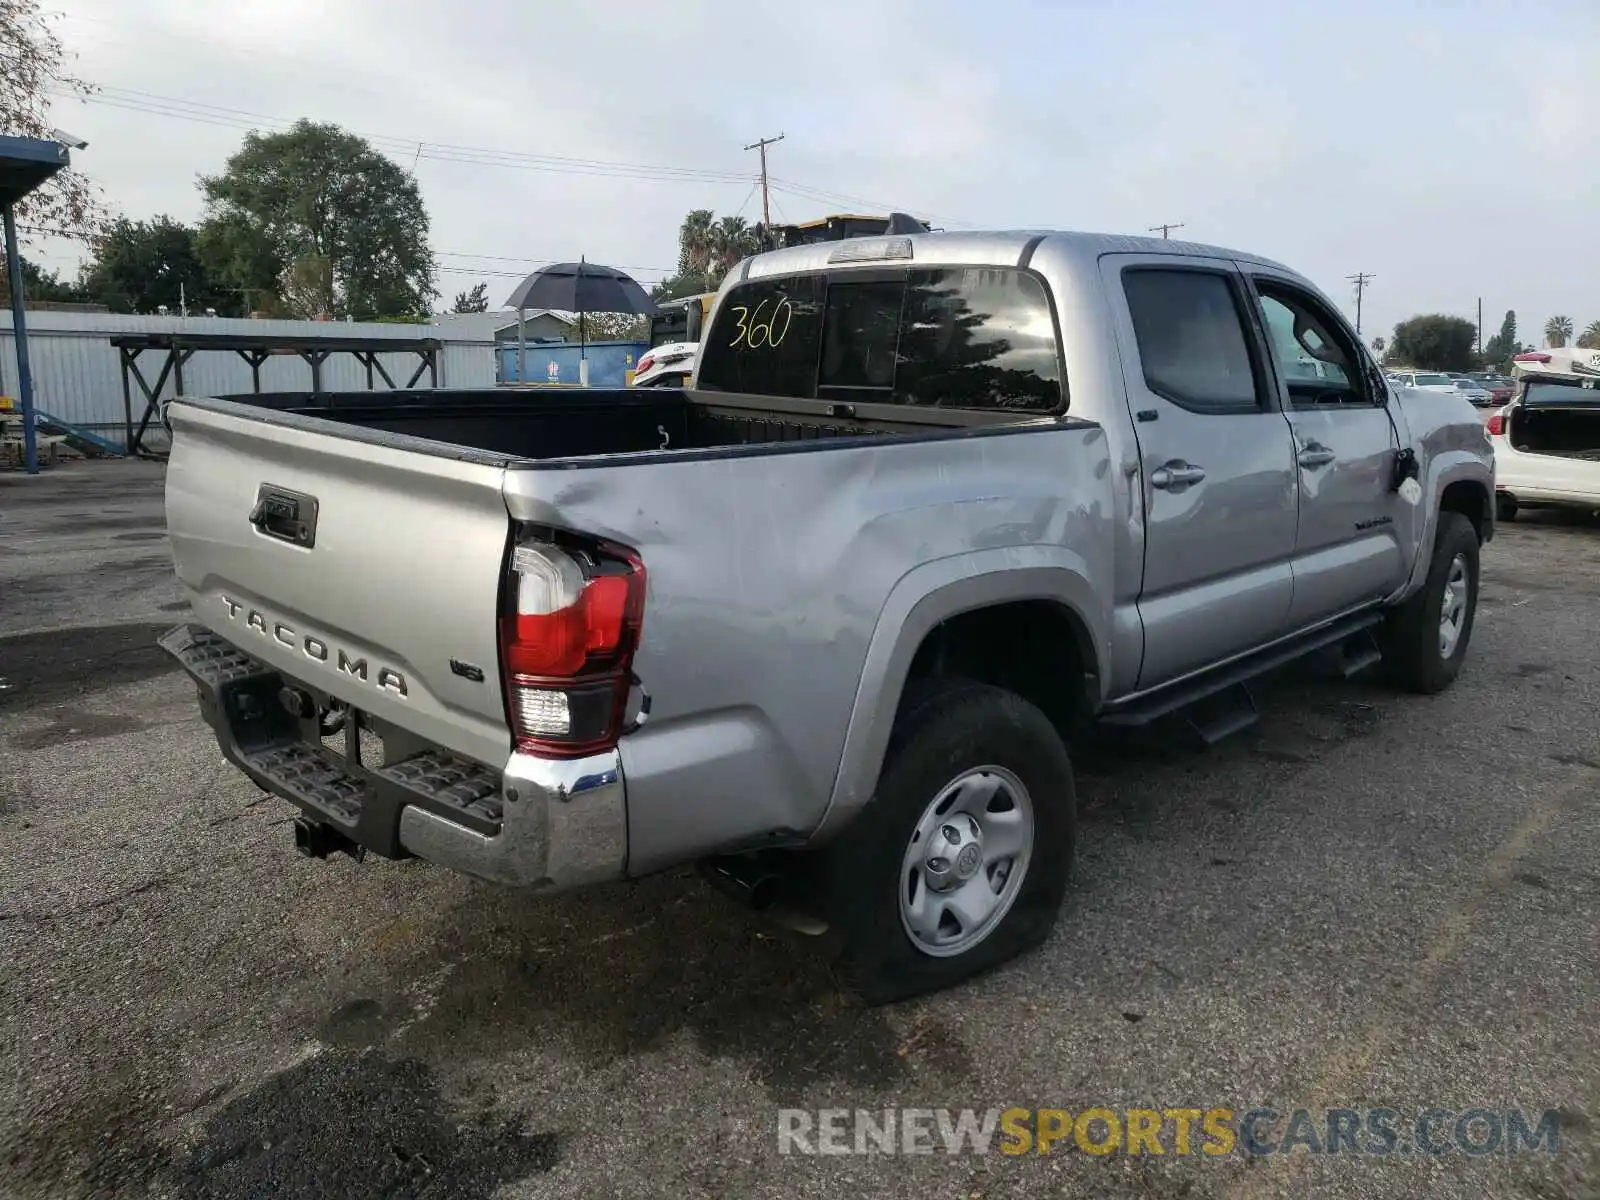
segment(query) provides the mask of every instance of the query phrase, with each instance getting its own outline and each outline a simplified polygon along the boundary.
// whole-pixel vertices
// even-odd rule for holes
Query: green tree
[[[20,264],[25,300],[32,302],[80,303],[88,300],[79,284],[62,281],[57,273],[48,271],[25,257],[21,257]],[[11,297],[8,274],[0,269],[0,305],[9,305]]]
[[[204,260],[222,279],[250,294],[268,291],[295,315],[369,318],[423,314],[437,293],[428,242],[429,222],[413,175],[340,127],[301,120],[285,133],[249,133],[221,174],[200,179],[208,207],[198,243]]]
[[[1547,343],[1550,348],[1564,348],[1572,337],[1574,326],[1571,317],[1557,315],[1550,318],[1547,322],[1544,330]]]
[[[714,232],[715,218],[712,210],[692,210],[685,217],[680,227],[679,236],[678,276],[699,276],[703,284],[710,274],[714,248]]]
[[[82,284],[87,297],[117,312],[153,312],[163,304],[176,313],[185,304],[192,313],[214,307],[220,315],[238,315],[242,311],[240,293],[218,286],[202,262],[193,229],[163,214],[145,222],[120,218],[110,224],[94,244],[94,258],[84,270]]]
[[[54,127],[49,115],[51,95],[88,94],[93,88],[65,71],[66,53],[52,25],[59,15],[43,11],[36,0],[0,0],[0,134],[49,139]],[[72,237],[93,238],[106,218],[98,189],[71,167],[58,172],[18,204],[15,211],[20,224]]]
[[[1600,348],[1600,319],[1590,323],[1576,341],[1577,348],[1595,350]]]
[[[1379,361],[1382,361],[1387,344],[1386,339],[1381,335],[1373,338],[1370,344],[1374,355]]]
[[[451,310],[456,313],[483,313],[488,311],[487,284],[481,281],[469,290],[457,293]]]
[[[678,271],[675,275],[658,283],[652,290],[652,297],[658,301],[671,300],[715,290],[729,269],[744,258],[767,248],[766,230],[760,225],[748,225],[741,217],[733,216],[717,219],[713,211],[701,209],[687,213],[679,229]]]
[[[1473,321],[1442,314],[1428,314],[1413,317],[1396,325],[1392,342],[1392,355],[1401,362],[1423,369],[1445,371],[1466,371],[1475,365],[1474,343],[1478,334]]]
[[[758,228],[749,225],[739,216],[727,216],[718,221],[712,231],[711,239],[712,251],[711,255],[712,269],[718,280],[745,258],[760,251],[762,234]]]
[[[582,316],[582,338],[588,342],[621,340],[643,340],[648,331],[648,319],[634,314],[612,313],[587,313]],[[576,343],[580,338],[579,326],[575,324],[565,335],[567,341]],[[576,322],[579,314],[570,314]]]
[[[657,283],[651,290],[652,299],[659,302],[700,294],[712,289],[708,287],[706,277],[700,274],[685,274],[681,273]]]
[[[1499,333],[1489,338],[1483,348],[1483,356],[1486,363],[1500,370],[1509,370],[1511,358],[1521,350],[1517,334],[1516,316],[1514,310],[1508,310],[1505,315]]]

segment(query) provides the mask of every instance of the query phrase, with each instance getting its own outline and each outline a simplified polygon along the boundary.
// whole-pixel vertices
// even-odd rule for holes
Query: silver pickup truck
[[[553,889],[701,864],[712,878],[828,931],[858,992],[874,1003],[941,987],[1042,941],[1061,906],[1073,851],[1075,793],[1068,734],[1163,721],[1209,743],[1254,719],[1249,680],[1291,659],[1322,651],[1349,673],[1380,661],[1399,687],[1435,693],[1457,675],[1473,631],[1480,545],[1494,533],[1493,462],[1481,418],[1464,399],[1392,389],[1327,298],[1286,267],[1247,254],[1166,240],[1026,232],[872,237],[765,253],[737,266],[718,293],[692,390],[304,393],[174,401],[166,505],[175,564],[196,618],[162,640],[194,678],[225,755],[258,784],[297,805],[301,852],[416,857],[503,884]]]

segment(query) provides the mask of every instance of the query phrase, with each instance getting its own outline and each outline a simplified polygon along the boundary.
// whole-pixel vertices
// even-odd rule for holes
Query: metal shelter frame
[[[438,363],[443,344],[439,339],[390,339],[273,335],[193,334],[142,333],[113,336],[108,340],[119,352],[128,454],[142,453],[143,438],[152,418],[161,419],[161,392],[171,377],[174,396],[184,394],[183,366],[199,351],[235,352],[251,367],[253,392],[260,394],[260,366],[275,355],[295,355],[310,366],[313,392],[322,392],[322,364],[334,353],[350,353],[365,367],[368,390],[376,390],[376,378],[380,376],[390,390],[401,390],[377,356],[387,353],[415,353],[420,357],[417,368],[403,388],[413,388],[426,370],[432,387],[438,388]],[[148,349],[166,353],[154,383],[147,380],[139,365],[139,356]],[[147,402],[136,431],[133,420],[133,383]]]
[[[26,329],[25,305],[19,245],[14,216],[15,204],[71,163],[67,146],[54,140],[0,136],[0,208],[5,240],[5,259],[11,299],[19,397],[21,403],[25,469],[30,474],[38,474],[37,437]]]

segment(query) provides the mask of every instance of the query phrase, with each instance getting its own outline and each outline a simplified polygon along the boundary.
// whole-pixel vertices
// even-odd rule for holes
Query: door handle
[[[1206,476],[1204,469],[1177,458],[1166,463],[1152,472],[1150,478],[1151,486],[1157,489],[1179,491],[1204,480]]]
[[[1297,457],[1299,465],[1304,468],[1313,469],[1328,465],[1335,461],[1337,456],[1335,451],[1319,443],[1314,442],[1309,444],[1300,450]]]

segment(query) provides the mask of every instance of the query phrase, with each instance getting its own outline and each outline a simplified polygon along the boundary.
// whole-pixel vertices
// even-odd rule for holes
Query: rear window
[[[1044,287],[1036,277],[1012,268],[953,268],[917,270],[869,270],[752,281],[731,289],[706,340],[697,382],[704,389],[790,397],[987,411],[1057,412],[1065,405],[1054,321]]]
[[[1442,374],[1415,374],[1413,378],[1413,386],[1419,387],[1430,386],[1450,385],[1454,382],[1449,376]]]
[[[1575,405],[1600,407],[1600,389],[1594,381],[1582,380],[1570,381],[1529,381],[1523,399],[1525,404],[1532,405],[1559,406]]]

